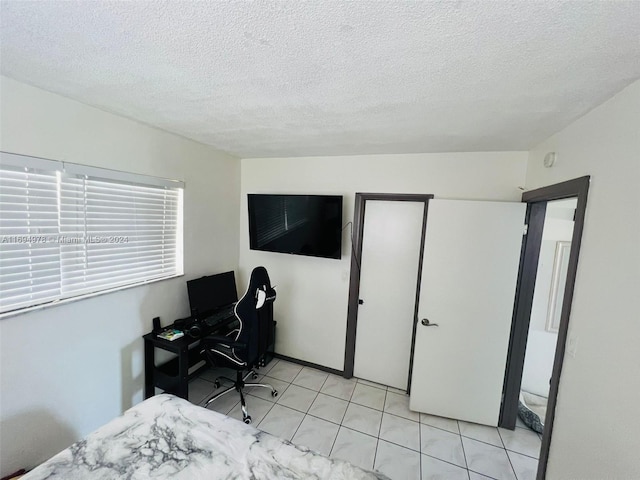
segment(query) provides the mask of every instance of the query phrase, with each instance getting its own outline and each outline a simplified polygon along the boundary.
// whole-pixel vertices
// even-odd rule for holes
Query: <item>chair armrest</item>
[[[232,340],[228,337],[215,335],[207,335],[201,339],[201,340],[205,347],[212,345],[223,344],[229,347],[236,348],[243,348],[247,346],[246,343],[230,341]]]

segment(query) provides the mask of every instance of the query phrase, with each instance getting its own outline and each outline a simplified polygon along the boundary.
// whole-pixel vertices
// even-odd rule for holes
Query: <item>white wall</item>
[[[22,467],[32,467],[113,418],[142,399],[143,374],[142,335],[151,329],[151,317],[160,316],[165,323],[189,313],[185,282],[189,278],[237,268],[238,258],[238,221],[240,160],[203,145],[2,77],[0,81],[1,111],[0,150],[182,180],[186,182],[184,201],[184,262],[185,276],[0,320],[0,451],[0,477]]]
[[[586,175],[592,175],[569,328],[569,340],[578,341],[575,356],[565,354],[560,384],[547,476],[551,479],[565,479],[640,478],[640,435],[638,431],[638,401],[640,397],[640,294],[640,198],[637,191],[640,178],[640,80],[636,82],[530,152],[527,174],[527,189],[535,188]],[[558,160],[552,168],[543,168],[543,156],[550,151],[558,152]]]
[[[274,308],[278,326],[276,336],[276,352],[339,370],[343,370],[344,360],[351,244],[348,227],[343,233],[343,254],[341,260],[324,259],[249,250],[246,193],[282,193],[337,194],[344,195],[343,224],[352,220],[355,192],[431,193],[441,198],[480,199],[519,201],[522,193],[518,188],[524,182],[527,154],[523,152],[465,153],[290,158],[243,159],[241,169],[240,270],[244,282],[252,268],[263,264],[268,270],[273,284],[277,285],[278,296]]]
[[[544,397],[548,397],[549,390],[556,345],[558,336],[556,332],[547,331],[546,327],[556,249],[556,242],[561,241],[571,241],[573,230],[573,214],[576,204],[576,199],[568,201],[562,200],[548,203],[545,218],[532,307],[521,388],[526,391]],[[562,299],[562,291],[558,297]],[[562,307],[560,302],[556,308]]]

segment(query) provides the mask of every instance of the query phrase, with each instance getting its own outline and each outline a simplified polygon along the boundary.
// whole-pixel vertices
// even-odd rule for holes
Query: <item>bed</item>
[[[524,424],[538,433],[542,434],[544,429],[544,423],[546,415],[547,405],[548,398],[521,390],[519,398],[518,415]]]
[[[382,474],[365,471],[344,461],[331,459],[258,430],[237,420],[192,404],[173,395],[161,394],[144,401],[37,467],[25,476],[22,480],[61,479],[69,480],[162,479],[191,480],[208,479],[327,479],[364,480],[387,479]]]

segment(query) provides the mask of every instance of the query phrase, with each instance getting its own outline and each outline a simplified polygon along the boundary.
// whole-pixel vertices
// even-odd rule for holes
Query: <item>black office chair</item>
[[[224,379],[235,383],[230,387],[210,397],[205,403],[205,408],[215,400],[236,389],[240,396],[243,420],[247,424],[251,423],[251,418],[247,411],[243,390],[246,387],[256,387],[269,388],[273,397],[278,395],[277,390],[270,385],[257,383],[246,383],[245,381],[250,375],[255,380],[258,376],[254,369],[264,365],[273,321],[272,304],[275,299],[275,291],[271,286],[268,274],[264,267],[256,267],[252,272],[247,291],[235,306],[234,312],[239,322],[239,327],[230,332],[227,336],[216,336],[212,335],[204,337],[202,341],[203,348],[202,352],[213,366],[232,368],[236,370],[236,380],[221,376],[217,378],[214,384],[216,389],[220,387],[220,380]]]

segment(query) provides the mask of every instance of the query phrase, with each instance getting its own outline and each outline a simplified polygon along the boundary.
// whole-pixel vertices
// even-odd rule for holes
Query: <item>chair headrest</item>
[[[265,303],[274,301],[276,297],[275,287],[268,287],[264,286],[258,288],[256,292],[256,309],[259,309],[263,307]]]

